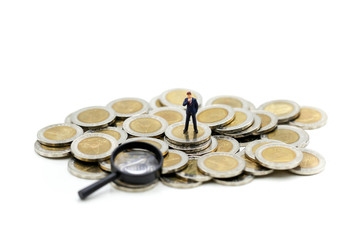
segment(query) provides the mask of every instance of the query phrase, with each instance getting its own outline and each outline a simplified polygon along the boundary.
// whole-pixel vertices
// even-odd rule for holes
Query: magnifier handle
[[[104,178],[83,189],[78,192],[79,197],[83,200],[88,196],[100,188],[112,181],[116,180],[118,176],[117,173],[111,173],[111,174]]]

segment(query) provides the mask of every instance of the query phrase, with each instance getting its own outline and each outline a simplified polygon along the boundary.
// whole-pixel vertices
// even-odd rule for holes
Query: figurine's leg
[[[183,131],[185,134],[187,132],[190,119],[190,114],[186,114],[185,127]]]
[[[192,118],[194,130],[197,134],[198,131],[197,126],[196,114],[192,114]]]

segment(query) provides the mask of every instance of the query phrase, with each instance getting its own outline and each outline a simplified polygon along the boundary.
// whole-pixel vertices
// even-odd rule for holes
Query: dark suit
[[[194,98],[192,98],[191,103],[188,101],[188,98],[185,98],[183,104],[183,106],[187,106],[186,113],[185,127],[184,129],[185,133],[188,129],[189,122],[190,120],[190,115],[192,118],[193,126],[195,131],[197,131],[197,127],[196,114],[198,110],[198,104],[196,99]]]

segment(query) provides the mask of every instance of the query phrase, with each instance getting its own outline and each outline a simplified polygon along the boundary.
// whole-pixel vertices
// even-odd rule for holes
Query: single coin
[[[235,138],[243,138],[252,135],[258,130],[260,129],[261,125],[261,118],[259,116],[255,115],[254,116],[254,121],[252,125],[248,128],[244,130],[239,132],[227,133],[223,133],[224,135]]]
[[[293,125],[307,130],[316,129],[321,127],[325,125],[327,121],[327,114],[322,110],[318,108],[307,106],[302,106],[300,110],[300,114],[299,117],[289,123],[291,125]]]
[[[293,126],[283,125],[279,125],[274,131],[267,134],[261,136],[261,137],[266,139],[277,140],[293,146],[302,148],[307,146],[309,143],[309,136],[303,129]]]
[[[149,103],[151,109],[153,109],[153,110],[158,108],[165,107],[161,102],[160,100],[160,96],[158,96],[153,98],[152,98]]]
[[[273,131],[277,126],[278,122],[278,117],[274,114],[270,112],[262,110],[253,110],[255,111],[251,111],[261,118],[261,124],[260,129],[259,129],[254,133],[257,135],[262,134]]]
[[[210,142],[211,140],[211,142],[210,146],[203,150],[199,151],[187,151],[188,155],[194,156],[194,157],[203,155],[211,152],[215,152],[218,146],[218,142],[216,138],[213,136],[212,135]]]
[[[240,144],[240,148],[244,148],[245,147],[249,144],[254,141],[259,140],[261,139],[259,135],[248,135],[250,136],[240,138],[236,138],[236,139],[239,143]]]
[[[207,102],[206,105],[221,104],[227,105],[234,108],[238,108],[249,109],[249,102],[242,98],[236,96],[226,95],[221,95],[223,96],[218,96],[210,98]]]
[[[229,133],[242,131],[250,127],[254,122],[254,114],[248,110],[240,108],[234,108],[235,116],[233,121],[228,124],[216,129],[215,131],[220,133]]]
[[[228,178],[214,178],[213,181],[219,184],[229,186],[239,186],[247,184],[251,182],[254,178],[255,177],[251,174],[247,173],[243,173],[239,175],[234,177]]]
[[[160,117],[148,114],[141,114],[143,115],[139,115],[131,117],[125,120],[123,125],[123,129],[129,134],[133,136],[142,137],[156,137],[162,135],[168,126],[168,124],[165,119],[164,119]]]
[[[199,106],[200,107],[202,103],[202,96],[198,92],[193,90],[180,88],[175,88],[177,89],[172,89],[165,91],[160,95],[160,99],[161,103],[165,106],[172,107],[183,107],[183,105],[182,105],[184,100],[187,96],[187,92],[189,91],[192,93],[192,97],[196,98],[197,101]]]
[[[212,142],[210,137],[206,142],[202,142],[198,144],[187,144],[177,143],[171,142],[166,136],[164,139],[164,142],[168,144],[169,146],[170,147],[177,150],[183,151],[189,154],[193,153],[197,153],[201,151],[204,151],[210,147],[211,147]]]
[[[205,155],[198,158],[197,163],[199,170],[205,174],[215,178],[227,178],[236,176],[241,174],[245,167],[245,161],[241,158],[234,154],[215,152],[217,153],[210,153]]]
[[[66,146],[70,145],[72,141],[83,134],[83,129],[78,126],[74,124],[68,123],[60,123],[62,124],[58,124],[50,125],[38,131],[37,136],[37,140],[42,144],[48,146],[58,146],[58,147],[62,146]]]
[[[275,101],[270,101],[263,104],[257,109],[262,110],[268,111],[274,114],[278,117],[278,122],[281,123],[289,122],[289,121],[294,119],[298,117],[300,113],[300,107],[296,102],[288,100],[273,100]]]
[[[106,160],[100,161],[98,162],[99,166],[102,170],[107,172],[111,172],[111,163],[110,159],[108,159]]]
[[[153,145],[158,148],[163,155],[164,157],[167,153],[168,155],[169,145],[164,141],[156,138],[144,137],[134,137],[126,140],[126,142],[136,141],[140,141],[149,143]]]
[[[244,171],[251,174],[255,176],[263,176],[268,175],[274,172],[274,170],[273,169],[269,169],[262,166],[253,160],[250,159],[245,156],[245,152],[244,150],[237,153],[235,154],[237,155],[245,160],[246,165]]]
[[[270,169],[282,170],[286,170],[291,169],[297,167],[300,163],[303,157],[303,153],[297,148],[293,146],[289,145],[274,143],[270,143],[272,144],[267,144],[260,147],[256,150],[255,154],[257,162],[261,164],[261,165]]]
[[[118,144],[121,144],[127,140],[128,134],[123,130],[119,128],[115,127],[106,127],[108,128],[103,128],[95,130],[89,130],[85,133],[103,133],[111,136],[115,138],[116,139]]]
[[[190,124],[189,125],[188,130],[186,133],[182,133],[185,127],[185,123],[181,122],[179,122],[169,125],[165,132],[166,137],[171,141],[181,144],[181,143],[186,144],[199,144],[203,142],[205,142],[209,140],[211,136],[211,129],[206,125],[201,123],[197,123],[198,133],[194,132],[192,123]]]
[[[146,191],[152,189],[157,185],[159,181],[157,180],[149,184],[145,185],[132,185],[126,184],[120,181],[116,180],[117,181],[111,182],[111,186],[116,189],[119,190],[129,192],[141,192]]]
[[[115,111],[116,116],[120,118],[125,118],[141,114],[147,113],[149,109],[149,104],[144,100],[140,98],[120,98],[115,100],[114,100],[107,104],[107,108],[108,107]]]
[[[240,146],[239,142],[235,139],[231,137],[220,135],[214,135],[213,137],[217,140],[218,144],[216,151],[217,152],[225,152],[229,153],[234,154],[239,150]]]
[[[111,109],[107,107],[99,106],[91,106],[93,107],[89,107],[81,109],[72,114],[71,119],[72,122],[77,125],[81,127],[90,129],[106,127],[111,124],[115,121],[115,112]]]
[[[317,152],[313,150],[302,148],[304,149],[299,149],[303,152],[303,157],[299,165],[295,168],[288,170],[291,172],[300,175],[310,175],[317,174],[324,170],[326,163],[324,157]]]
[[[183,188],[181,189],[189,188],[193,188],[198,186],[202,184],[202,182],[195,181],[190,179],[188,179],[181,177],[175,174],[171,174],[167,175],[164,175],[160,177],[161,182],[165,185],[176,188]]]
[[[99,161],[104,160],[110,157],[112,153],[118,145],[117,140],[113,137],[109,135],[102,133],[86,133],[74,140],[71,145],[71,151],[76,158],[83,161],[90,162],[95,162]]]
[[[204,182],[208,181],[212,179],[212,177],[205,175],[199,171],[197,164],[197,161],[198,160],[189,158],[188,164],[185,169],[182,170],[178,172],[176,172],[176,175],[183,178],[190,179],[194,181],[200,182]]]
[[[97,163],[89,163],[80,161],[73,158],[71,158],[68,162],[68,171],[73,175],[80,178],[94,180],[98,180],[103,178],[107,176],[108,174],[101,170]]]
[[[184,169],[188,163],[188,155],[182,151],[174,150],[170,149],[168,153],[164,158],[162,168],[162,174],[166,174],[175,172]]]
[[[185,112],[184,110],[177,107],[162,107],[151,111],[150,114],[158,116],[163,118],[167,121],[168,125],[170,125],[174,123],[179,122],[185,121]]]
[[[49,158],[62,158],[70,156],[70,146],[58,147],[51,147],[44,145],[43,145],[38,141],[36,141],[34,145],[34,148],[35,152],[41,156]]]
[[[217,105],[211,105],[200,108],[199,109],[196,117],[198,122],[205,124],[211,128],[218,128],[228,124],[234,120],[235,114],[235,113],[232,107],[225,105],[215,104]]]
[[[256,161],[255,154],[256,150],[260,147],[267,144],[274,143],[282,143],[281,141],[268,139],[264,139],[260,140],[257,140],[250,143],[245,147],[245,153],[246,157],[254,161]]]

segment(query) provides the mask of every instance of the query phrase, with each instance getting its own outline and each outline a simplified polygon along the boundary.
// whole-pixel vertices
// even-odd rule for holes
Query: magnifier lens
[[[147,173],[153,172],[158,168],[159,162],[156,157],[154,153],[150,151],[142,149],[128,149],[121,152],[115,157],[114,161],[114,165],[118,168],[120,172],[123,172],[136,175],[146,174]]]

